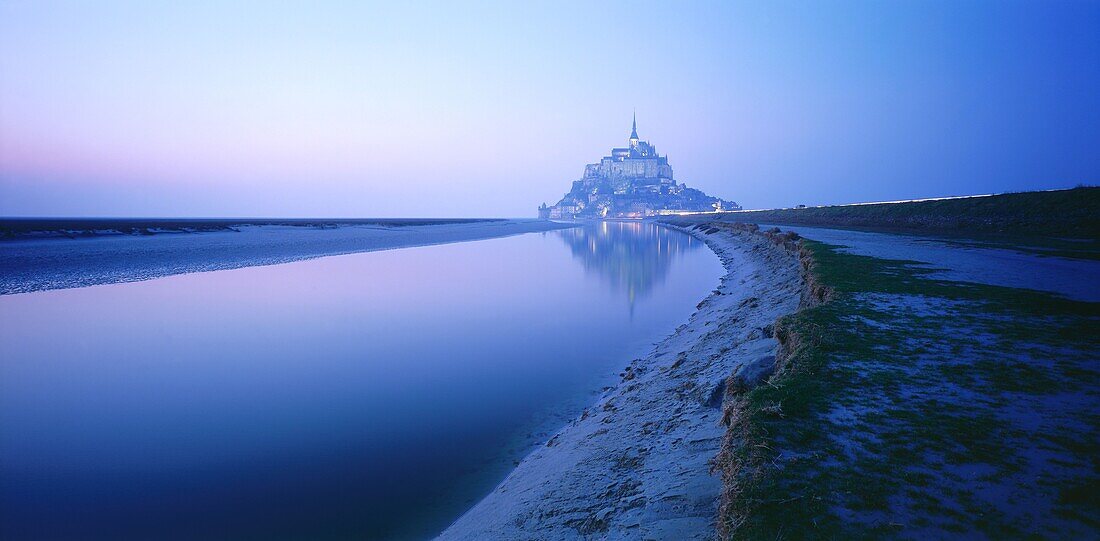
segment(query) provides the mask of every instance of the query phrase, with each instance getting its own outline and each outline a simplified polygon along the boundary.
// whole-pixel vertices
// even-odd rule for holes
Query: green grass
[[[730,213],[706,217],[711,220],[834,227],[866,228],[915,233],[963,234],[970,238],[959,240],[973,244],[975,236],[988,235],[984,242],[1002,245],[1001,235],[1011,235],[1013,244],[1052,255],[1096,258],[1100,243],[1100,187],[1081,187],[1069,190],[1011,193],[985,197],[890,204],[816,207],[801,209],[783,209]],[[683,217],[685,221],[699,217]]]
[[[1100,404],[1099,339],[1100,304],[1073,301],[1041,292],[931,279],[928,270],[905,262],[850,255],[822,243],[802,241],[813,262],[816,279],[834,291],[831,301],[781,319],[776,334],[790,351],[787,360],[769,382],[741,396],[730,445],[717,462],[731,495],[724,508],[722,531],[737,539],[818,539],[887,538],[914,531],[934,536],[977,531],[993,537],[1018,537],[1080,526],[1096,516],[1096,510],[1077,496],[1084,489],[1061,489],[1087,471],[1085,487],[1095,486],[1097,445],[1100,423],[1092,411]],[[984,481],[1014,491],[1032,491],[1035,498],[1049,503],[1055,522],[1030,524],[976,488],[976,482],[959,473],[967,468],[985,470]],[[1044,400],[1058,393],[1075,393],[1081,400],[1076,409],[1047,411]],[[1035,430],[1020,423],[1020,408],[1030,408],[1058,419]],[[1029,461],[1030,451],[1042,448],[1066,465],[1063,470]],[[1023,480],[1042,474],[1058,481],[1047,488],[1026,486]],[[900,300],[924,307],[914,311]]]

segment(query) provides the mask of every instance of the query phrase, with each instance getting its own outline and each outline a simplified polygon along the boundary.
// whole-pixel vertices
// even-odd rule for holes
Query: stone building
[[[540,219],[639,218],[661,214],[690,211],[740,210],[735,203],[708,196],[701,191],[676,182],[666,156],[660,156],[653,144],[639,139],[635,117],[627,147],[612,149],[611,154],[602,158],[598,163],[585,165],[583,178],[573,182],[572,189],[556,205],[548,206],[544,203],[538,210]]]

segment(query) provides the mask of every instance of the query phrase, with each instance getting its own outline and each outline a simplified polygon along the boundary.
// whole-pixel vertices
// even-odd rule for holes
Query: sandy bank
[[[391,218],[333,219],[286,218],[282,219],[244,218],[21,218],[0,218],[0,242],[28,240],[92,238],[108,236],[141,236],[238,231],[242,228],[256,226],[272,226],[326,229],[351,226],[385,227],[390,228],[414,226],[463,224],[483,222],[504,221],[504,219]]]
[[[233,230],[144,236],[118,235],[73,239],[57,238],[0,242],[0,295],[143,280],[178,274],[277,264],[326,256],[485,239],[575,226],[536,220],[495,220],[394,226],[386,224],[350,224],[321,227],[309,227],[297,225],[243,225]]]
[[[711,471],[710,463],[720,448],[725,429],[720,423],[725,381],[735,371],[747,372],[773,363],[777,342],[772,335],[772,322],[798,308],[802,287],[797,257],[759,236],[722,230],[709,235],[695,232],[720,258],[727,272],[716,291],[702,301],[690,320],[657,345],[649,355],[630,364],[623,373],[621,382],[601,395],[600,400],[535,451],[528,455],[500,485],[443,533],[441,539],[713,539],[721,482]]]

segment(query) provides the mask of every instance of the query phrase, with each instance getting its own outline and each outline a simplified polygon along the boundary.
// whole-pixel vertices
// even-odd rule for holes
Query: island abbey
[[[660,156],[653,145],[639,139],[635,117],[627,147],[612,149],[610,156],[605,156],[597,163],[586,165],[583,178],[573,182],[572,189],[556,205],[548,206],[544,203],[538,210],[541,219],[622,218],[641,218],[662,214],[741,209],[736,203],[709,196],[701,191],[676,182],[666,156]]]

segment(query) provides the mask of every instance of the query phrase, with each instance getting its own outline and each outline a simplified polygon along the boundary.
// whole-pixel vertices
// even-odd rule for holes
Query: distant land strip
[[[315,228],[330,228],[342,226],[363,226],[396,227],[476,223],[504,220],[493,218],[367,218],[363,219],[321,218],[56,218],[29,218],[8,217],[0,219],[0,240],[15,240],[31,238],[69,238],[92,237],[107,235],[152,235],[160,233],[182,233],[228,231],[247,226],[285,226]]]
[[[995,195],[932,200],[746,211],[719,213],[714,219],[722,221],[831,227],[871,228],[898,232],[997,235],[1049,236],[1100,239],[1100,187],[1078,187],[1066,190],[1008,193]]]

